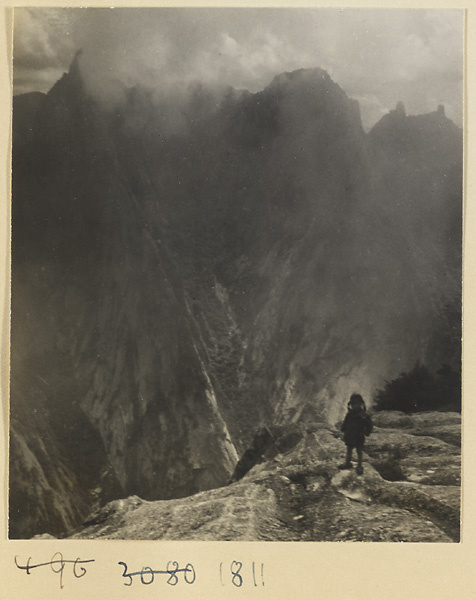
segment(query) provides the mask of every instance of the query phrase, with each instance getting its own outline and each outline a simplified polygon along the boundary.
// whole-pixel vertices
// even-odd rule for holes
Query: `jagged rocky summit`
[[[115,102],[101,103],[88,88],[78,55],[69,72],[47,93],[15,97],[13,123],[11,433],[10,460],[10,536],[27,537],[46,532],[59,536],[71,531],[93,510],[111,501],[135,495],[147,502],[171,501],[218,487],[217,495],[236,488],[224,488],[258,429],[316,422],[333,423],[342,416],[349,394],[358,390],[370,401],[375,388],[420,360],[435,370],[443,363],[459,368],[458,333],[448,320],[449,307],[458,312],[461,295],[461,200],[462,132],[441,112],[408,117],[400,108],[387,115],[367,134],[363,131],[357,104],[320,68],[280,75],[259,94],[193,85],[178,97],[140,87],[120,89]]]

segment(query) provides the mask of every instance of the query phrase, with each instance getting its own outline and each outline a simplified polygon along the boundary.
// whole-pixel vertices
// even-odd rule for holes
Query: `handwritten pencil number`
[[[84,576],[87,572],[86,570],[82,565],[79,569],[78,573],[77,566],[79,562],[79,565],[81,561],[78,557],[74,562],[73,569],[73,573],[76,578],[80,578]]]
[[[221,562],[219,566],[219,573],[221,586],[224,586],[230,583],[236,587],[240,588],[246,584],[251,584],[256,587],[265,585],[264,576],[264,564],[252,562],[251,564],[235,560],[233,560],[229,565],[231,576],[228,580],[224,574],[224,563]]]
[[[173,586],[177,585],[178,581],[177,573],[179,569],[179,565],[177,561],[169,561],[167,564],[167,572],[170,576],[167,582],[169,585]],[[171,569],[170,565],[174,565]]]
[[[187,584],[192,584],[195,582],[196,578],[196,573],[194,568],[192,564],[188,563],[185,568],[184,571],[184,579]]]
[[[149,585],[153,583],[154,581],[154,573],[152,569],[147,566],[142,568],[140,577],[141,579],[141,583],[145,585]],[[144,575],[147,573],[149,577],[149,580],[145,580]]]
[[[243,579],[240,573],[241,570],[243,565],[241,562],[237,561],[233,561],[231,565],[232,581],[233,585],[235,585],[235,587],[241,587],[243,583]]]
[[[128,568],[127,564],[123,562],[119,562],[118,564],[123,566],[124,567],[122,575],[122,577],[127,578],[129,578],[129,583],[124,583],[124,585],[129,587],[130,586],[132,585],[133,580],[131,575],[127,573]]]
[[[14,557],[14,561],[17,568],[26,572],[27,575],[30,575],[33,569],[41,568],[49,566],[53,572],[59,576],[59,582],[61,590],[64,587],[63,582],[63,578],[66,565],[72,565],[73,574],[75,578],[82,578],[86,573],[86,569],[80,565],[95,562],[95,559],[89,559],[83,560],[78,557],[75,560],[65,559],[61,552],[55,552],[50,561],[31,564],[32,557],[29,557],[25,565],[20,564],[17,556]]]
[[[117,563],[123,567],[122,577],[126,579],[125,586],[130,587],[134,581],[134,577],[140,578],[140,583],[144,585],[151,585],[156,579],[156,575],[164,575],[169,577],[166,581],[167,585],[176,586],[180,581],[178,574],[182,574],[184,582],[190,585],[194,583],[196,579],[196,572],[194,566],[188,562],[184,568],[180,568],[178,561],[169,561],[165,570],[161,569],[153,569],[149,566],[145,566],[136,571],[129,571],[126,563],[121,561]]]

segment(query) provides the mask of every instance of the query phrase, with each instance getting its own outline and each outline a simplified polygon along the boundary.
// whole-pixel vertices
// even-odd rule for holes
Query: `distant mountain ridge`
[[[117,104],[104,106],[87,93],[79,57],[48,94],[19,96],[13,100],[12,309],[11,481],[10,532],[15,537],[68,531],[95,506],[123,495],[136,494],[148,500],[178,497],[225,484],[258,426],[310,420],[334,423],[342,414],[348,394],[359,389],[369,401],[376,386],[420,360],[435,368],[445,361],[457,367],[458,357],[444,336],[446,306],[460,306],[461,272],[462,132],[440,112],[412,117],[397,109],[384,117],[368,134],[363,131],[358,106],[321,68],[282,74],[259,94],[192,86],[179,97],[140,88],[124,89]],[[83,426],[74,428],[75,444],[96,435],[96,468],[105,475],[97,486],[91,484],[91,465],[77,456],[51,466],[48,455],[66,456],[65,418],[45,428],[31,413],[41,407],[60,416],[73,406]],[[46,450],[34,448],[41,436]]]

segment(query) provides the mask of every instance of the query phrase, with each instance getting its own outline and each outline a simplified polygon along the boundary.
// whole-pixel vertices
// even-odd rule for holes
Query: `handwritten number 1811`
[[[242,587],[245,582],[245,577],[247,573],[249,578],[249,568],[240,561],[233,560],[229,567],[231,576],[230,580],[232,585],[236,587]],[[253,561],[251,564],[251,574],[254,587],[265,585],[264,580],[264,563],[257,564]],[[220,578],[222,586],[226,585],[226,575],[224,575],[224,567],[223,563],[220,563]]]

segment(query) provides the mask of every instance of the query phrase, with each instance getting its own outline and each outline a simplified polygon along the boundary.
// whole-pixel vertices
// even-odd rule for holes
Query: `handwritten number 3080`
[[[122,577],[127,578],[128,582],[123,584],[128,587],[132,585],[134,577],[140,577],[140,582],[144,585],[149,585],[153,583],[155,579],[155,575],[168,575],[167,584],[174,586],[179,583],[178,573],[183,573],[183,579],[188,584],[193,584],[196,578],[196,573],[192,564],[188,563],[184,568],[180,568],[178,561],[169,561],[167,564],[166,570],[154,570],[147,566],[142,568],[142,570],[128,573],[128,565],[124,562],[117,563],[123,567]]]

